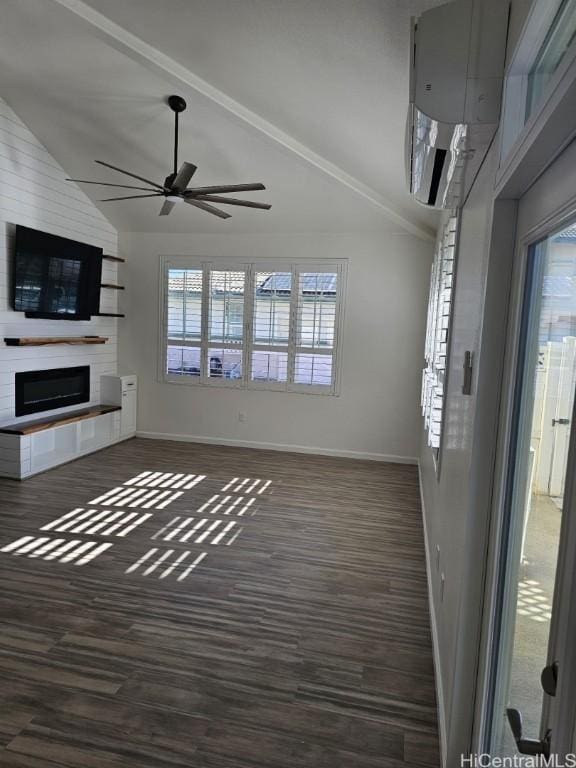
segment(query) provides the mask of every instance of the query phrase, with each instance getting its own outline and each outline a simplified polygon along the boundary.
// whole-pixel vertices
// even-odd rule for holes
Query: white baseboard
[[[420,466],[418,470],[424,541],[425,548],[428,594],[431,628],[436,689],[438,725],[442,768],[446,768],[447,748],[447,728],[441,667],[438,630],[435,607],[433,596],[432,566],[426,521],[426,513],[422,483],[422,476]]]
[[[265,450],[319,455],[348,458],[381,462],[417,465],[419,460],[414,457],[391,455],[358,451],[350,451],[312,446],[306,446],[230,439],[191,435],[141,431],[137,431],[136,436],[141,438],[199,443]]]

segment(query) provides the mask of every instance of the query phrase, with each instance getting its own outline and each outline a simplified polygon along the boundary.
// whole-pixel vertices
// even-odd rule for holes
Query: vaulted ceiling
[[[97,158],[161,182],[171,169],[172,115],[163,101],[170,93],[182,94],[189,104],[181,119],[181,158],[199,166],[193,182],[198,185],[264,181],[268,191],[246,195],[274,204],[270,212],[231,208],[233,218],[225,222],[188,206],[180,206],[168,217],[158,217],[158,200],[101,203],[98,187],[84,190],[120,231],[222,232],[389,231],[431,236],[437,216],[412,201],[406,192],[403,149],[407,104],[410,17],[444,0],[115,0],[2,0],[2,23],[0,27],[0,93],[71,176],[123,183],[123,178],[92,163]]]

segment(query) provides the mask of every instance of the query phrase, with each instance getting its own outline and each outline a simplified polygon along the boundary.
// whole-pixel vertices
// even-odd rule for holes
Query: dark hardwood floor
[[[416,467],[179,443],[135,439],[22,482],[0,479],[0,765],[22,768],[168,768],[395,768],[439,765],[433,670],[417,474]]]

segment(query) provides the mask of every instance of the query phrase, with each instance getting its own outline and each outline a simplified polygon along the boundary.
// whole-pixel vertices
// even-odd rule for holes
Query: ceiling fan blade
[[[190,188],[186,190],[184,194],[192,196],[207,194],[216,194],[230,192],[255,191],[264,190],[265,186],[260,183],[256,183],[252,184],[224,185]]]
[[[175,205],[175,203],[168,200],[165,200],[159,213],[160,216],[168,215],[171,212]]]
[[[137,190],[150,191],[154,191],[149,187],[141,187],[128,185],[118,184],[85,180],[75,179],[66,178],[65,180],[77,183],[81,183],[88,184],[105,186]]]
[[[267,210],[271,209],[271,204],[264,203],[232,198],[227,198],[222,196],[212,195],[201,195],[193,197],[194,200],[199,200],[219,203],[260,209]]]
[[[150,180],[117,167],[103,161],[95,160],[96,163],[117,171],[121,173],[129,176],[144,182],[163,191],[164,191],[164,187]]]
[[[180,168],[172,184],[172,189],[180,192],[184,192],[197,168],[193,163],[184,162]]]
[[[163,193],[159,192],[155,192],[151,194],[141,195],[134,195],[130,196],[109,198],[100,200],[100,202],[115,201],[137,199],[149,198],[154,197],[163,196]]]
[[[185,198],[185,202],[191,205],[211,213],[223,219],[231,218],[230,214],[215,207],[202,202],[193,198]]]

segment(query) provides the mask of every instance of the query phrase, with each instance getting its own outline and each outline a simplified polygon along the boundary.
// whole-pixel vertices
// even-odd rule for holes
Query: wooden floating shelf
[[[26,422],[0,427],[0,433],[4,434],[27,435],[64,425],[121,410],[121,406],[107,405],[102,405],[86,408],[68,413]]]
[[[105,260],[123,263],[125,263],[125,259],[120,257],[109,255],[104,255],[101,257]]]
[[[94,336],[82,336],[78,337],[17,337],[3,338],[7,346],[42,346],[60,344],[74,345],[87,344],[103,344],[108,341],[108,337]]]
[[[93,316],[102,317],[125,318],[125,314],[119,313],[113,313],[99,312]]]
[[[125,286],[113,284],[109,284],[105,283],[106,284],[101,284],[100,288],[104,288],[118,290],[125,290]]]

